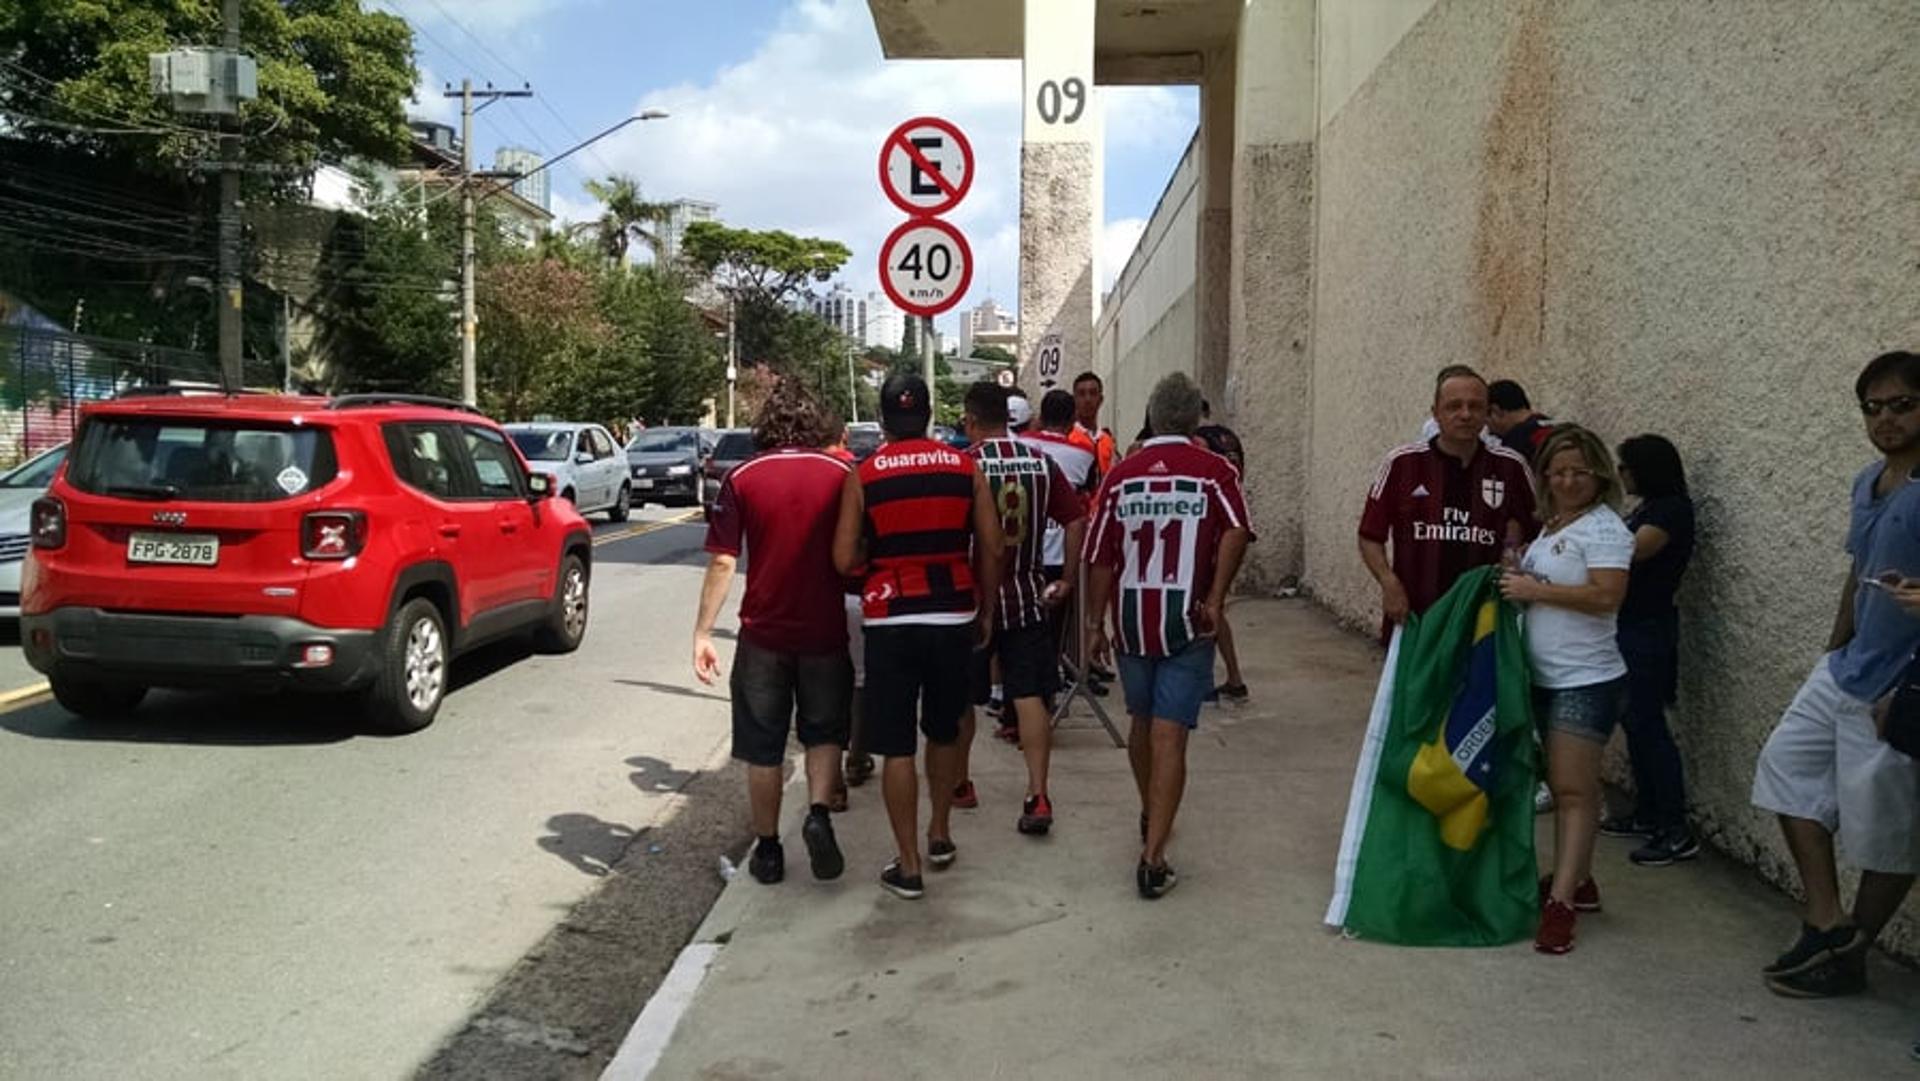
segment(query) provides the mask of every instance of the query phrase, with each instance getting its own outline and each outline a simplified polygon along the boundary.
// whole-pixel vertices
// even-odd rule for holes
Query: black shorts
[[[784,760],[790,724],[796,728],[800,743],[808,748],[825,744],[845,745],[849,734],[853,688],[853,667],[846,651],[819,655],[797,655],[764,650],[743,639],[738,642],[730,676],[732,703],[733,757],[756,766],[780,766]]]
[[[885,757],[912,757],[917,749],[916,725],[931,743],[950,744],[958,739],[960,720],[967,706],[968,657],[973,645],[974,623],[954,625],[898,624],[865,627],[864,733],[867,752]]]
[[[1004,696],[1008,702],[1026,698],[1045,698],[1058,690],[1059,661],[1056,629],[1048,622],[1041,622],[1024,627],[998,630],[989,648],[974,652],[972,667],[972,701],[974,705],[986,705],[991,699],[991,658],[998,657]]]

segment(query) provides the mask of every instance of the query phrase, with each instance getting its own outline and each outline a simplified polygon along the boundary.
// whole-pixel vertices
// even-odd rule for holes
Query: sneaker
[[[1657,832],[1654,828],[1631,815],[1604,817],[1598,827],[1600,834],[1607,837],[1649,839],[1654,838]]]
[[[920,875],[907,876],[901,869],[899,863],[896,859],[887,865],[880,876],[880,884],[887,890],[897,896],[907,900],[920,899],[924,894],[923,880]]]
[[[1564,955],[1573,949],[1577,916],[1575,908],[1559,901],[1549,898],[1543,907],[1535,943],[1536,951],[1553,955]]]
[[[935,870],[943,870],[952,865],[957,857],[957,847],[951,839],[928,839],[928,861]]]
[[[1111,669],[1099,664],[1092,664],[1088,669],[1090,675],[1098,681],[1111,683],[1117,679],[1117,674]]]
[[[1217,700],[1233,704],[1244,704],[1249,700],[1248,688],[1242,683],[1224,683],[1215,688],[1214,693]]]
[[[1106,698],[1109,694],[1109,684],[1097,678],[1090,677],[1085,685],[1087,693],[1096,698]]]
[[[1794,998],[1830,998],[1860,993],[1867,988],[1866,968],[1868,945],[1865,936],[1856,936],[1856,942],[1845,949],[1834,951],[1824,959],[1793,973],[1768,977],[1765,982],[1769,990],[1778,995]]]
[[[1002,716],[1005,710],[1005,702],[999,698],[991,698],[983,708],[983,712],[988,716],[996,719]]]
[[[996,727],[994,734],[995,738],[1001,741],[1018,747],[1020,738],[1018,724],[1001,724]]]
[[[749,871],[753,878],[763,884],[771,885],[782,881],[784,877],[784,850],[779,841],[760,840],[756,844],[749,861]]]
[[[1854,948],[1857,940],[1863,938],[1856,927],[1845,924],[1823,931],[1803,923],[1799,936],[1788,949],[1763,969],[1763,977],[1774,978],[1795,975]]]
[[[960,783],[954,790],[952,804],[955,808],[968,809],[977,808],[979,804],[977,792],[973,783],[969,780]]]
[[[1017,822],[1017,831],[1023,834],[1038,836],[1047,834],[1053,822],[1053,813],[1049,798],[1045,794],[1034,796],[1028,796],[1023,803],[1023,811]]]
[[[1580,912],[1595,913],[1602,911],[1601,897],[1595,880],[1590,878],[1576,889],[1571,907]],[[1553,875],[1546,875],[1539,880],[1539,891],[1540,901],[1543,909],[1549,902],[1553,879]]]
[[[1555,805],[1554,797],[1545,782],[1541,782],[1538,786],[1534,801],[1535,814],[1544,814],[1552,811]]]
[[[1151,867],[1144,859],[1138,863],[1136,871],[1136,886],[1141,897],[1150,900],[1159,898],[1170,892],[1177,885],[1178,877],[1170,865],[1163,865],[1158,868]]]
[[[833,827],[829,816],[810,812],[802,828],[802,837],[808,851],[813,876],[819,880],[830,880],[838,878],[844,871],[844,858],[837,844]]]
[[[1663,831],[1655,835],[1644,845],[1634,850],[1629,856],[1630,861],[1638,866],[1659,867],[1696,858],[1699,852],[1699,843],[1689,829],[1684,828]]]
[[[875,770],[874,758],[870,755],[864,753],[857,755],[848,755],[844,770],[845,784],[851,787],[859,787],[871,778]]]

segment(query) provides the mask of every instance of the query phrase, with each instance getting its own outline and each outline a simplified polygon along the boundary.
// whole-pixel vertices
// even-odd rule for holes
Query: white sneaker
[[[1541,782],[1537,789],[1534,803],[1536,814],[1542,814],[1550,812],[1554,809],[1555,801],[1550,789],[1545,782]]]

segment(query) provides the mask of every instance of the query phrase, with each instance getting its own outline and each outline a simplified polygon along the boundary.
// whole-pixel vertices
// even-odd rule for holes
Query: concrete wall
[[[1429,401],[1432,371],[1455,360],[1522,381],[1544,409],[1617,439],[1646,430],[1668,434],[1684,453],[1701,507],[1701,548],[1686,588],[1682,701],[1674,716],[1698,813],[1712,841],[1785,883],[1793,878],[1774,824],[1746,804],[1754,760],[1769,730],[1822,648],[1842,574],[1847,479],[1873,455],[1849,396],[1856,371],[1878,351],[1920,345],[1920,158],[1920,6],[1907,0],[1682,4],[1604,0],[1440,0],[1364,73],[1326,71],[1329,43],[1369,37],[1342,22],[1369,17],[1365,5],[1322,4],[1323,107],[1319,138],[1310,469],[1304,567],[1309,590],[1356,627],[1372,623],[1376,596],[1352,551],[1361,494],[1383,450],[1413,434]],[[1902,922],[1893,945],[1913,948],[1913,922]]]
[[[1107,409],[1102,422],[1112,428],[1123,450],[1138,432],[1153,384],[1175,369],[1192,374],[1198,347],[1195,276],[1198,236],[1198,140],[1188,147],[1130,259],[1106,297],[1095,330],[1095,370],[1105,380]],[[1076,372],[1063,370],[1061,382],[1068,385]]]

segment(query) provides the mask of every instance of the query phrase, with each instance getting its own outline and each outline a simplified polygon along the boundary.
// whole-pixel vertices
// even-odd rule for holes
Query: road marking
[[[22,688],[0,695],[0,713],[8,712],[34,703],[50,694],[50,683],[44,682]]]
[[[641,536],[676,525],[689,523],[697,519],[701,512],[697,510],[691,510],[674,517],[656,522],[647,523],[618,532],[597,536],[592,540],[595,547]]]

